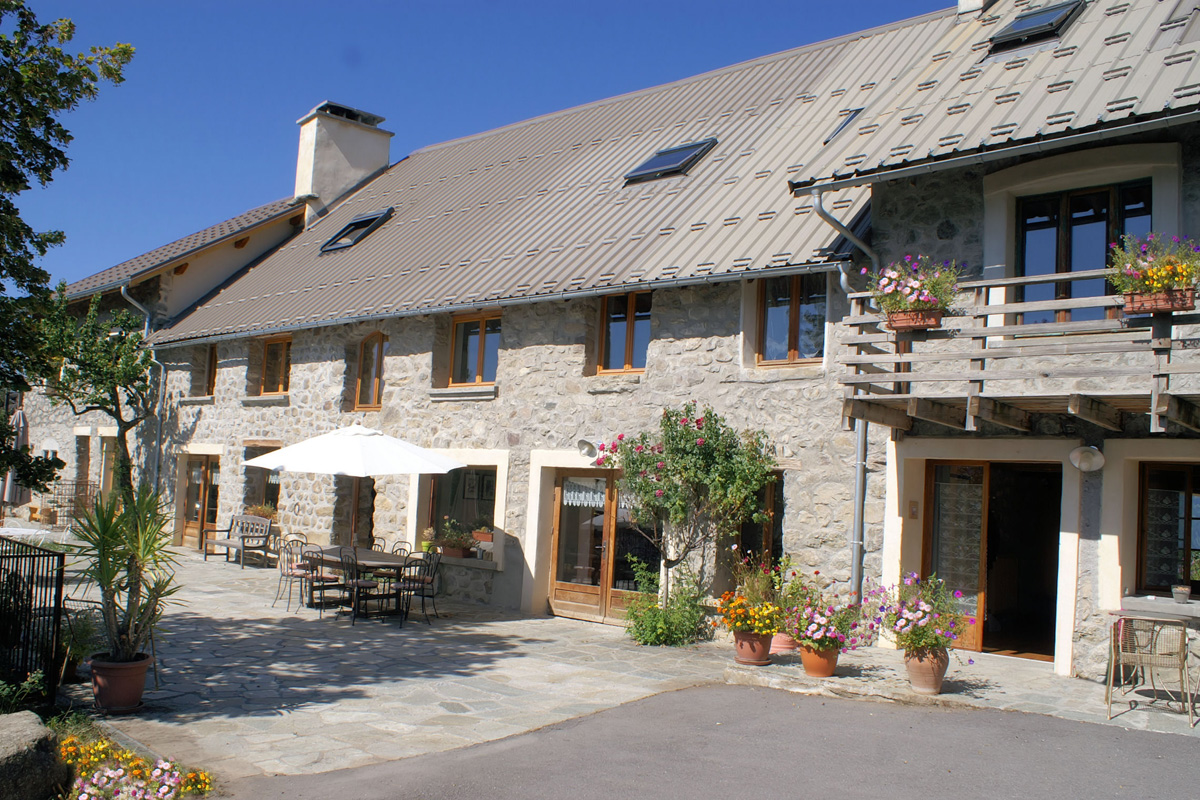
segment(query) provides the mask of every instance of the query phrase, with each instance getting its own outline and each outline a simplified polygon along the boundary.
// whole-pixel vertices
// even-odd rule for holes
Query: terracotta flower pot
[[[805,673],[811,677],[829,677],[833,675],[836,668],[840,650],[836,648],[822,649],[818,650],[806,645],[801,645],[799,649],[801,660]]]
[[[887,320],[886,327],[894,331],[906,331],[939,328],[944,314],[944,309],[921,309],[904,311],[887,312]]]
[[[494,531],[479,529],[472,532],[472,535],[475,540],[482,543],[492,542],[494,537]]]
[[[744,631],[734,631],[733,635],[736,649],[734,662],[745,665],[761,666],[770,664],[770,649],[772,634],[761,634]]]
[[[146,674],[151,662],[151,657],[141,652],[138,659],[130,662],[118,662],[106,661],[107,653],[93,655],[91,659],[92,685],[95,702],[97,707],[109,713],[128,713],[140,707],[146,680]]]
[[[935,695],[940,693],[948,665],[948,653],[946,648],[934,648],[927,650],[905,650],[904,662],[913,691],[918,694]]]
[[[1138,314],[1164,312],[1189,311],[1195,309],[1195,287],[1164,290],[1160,292],[1133,292],[1124,294],[1125,301],[1124,314]]]
[[[472,558],[473,548],[465,547],[453,547],[443,546],[441,548],[443,556],[457,558]]]
[[[770,650],[770,654],[782,654],[794,652],[799,646],[797,640],[787,633],[777,633],[772,636]]]

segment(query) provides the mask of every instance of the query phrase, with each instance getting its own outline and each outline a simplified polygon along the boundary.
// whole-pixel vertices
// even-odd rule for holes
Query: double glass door
[[[202,528],[216,527],[219,495],[219,456],[192,455],[187,458],[185,469],[186,486],[181,543],[183,547],[201,548],[203,543],[201,536]]]
[[[636,557],[656,573],[661,560],[657,548],[631,521],[627,509],[621,507],[614,479],[604,470],[560,474],[556,485],[553,542],[551,608],[556,615],[603,622],[618,622],[624,618],[624,609],[636,587],[630,556]]]

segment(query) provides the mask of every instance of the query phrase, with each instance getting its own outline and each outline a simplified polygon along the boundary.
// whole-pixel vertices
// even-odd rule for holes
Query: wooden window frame
[[[384,351],[388,338],[381,332],[376,331],[370,334],[363,339],[359,346],[357,372],[355,383],[354,403],[353,410],[380,410],[382,405]],[[361,403],[363,384],[364,366],[367,356],[369,346],[378,341],[378,349],[374,371],[373,385],[370,390],[371,403]]]
[[[651,290],[644,290],[615,295],[606,295],[602,297],[600,322],[600,333],[598,339],[597,374],[641,374],[645,372],[645,367],[633,368],[634,329],[637,298],[641,295],[653,296]],[[607,343],[609,323],[608,319],[609,301],[623,299],[626,303],[626,322],[625,351],[623,359],[624,366],[620,368],[606,368],[603,363]]]
[[[202,396],[214,396],[216,383],[217,371],[217,345],[215,343],[208,345],[207,352],[207,364],[206,362],[204,389]]]
[[[288,393],[290,386],[290,347],[292,340],[290,336],[280,336],[263,339],[260,387],[260,395],[283,395]],[[277,344],[283,345],[283,366],[280,376],[281,381],[272,388],[268,389],[266,371],[268,350],[272,346]]]
[[[451,332],[448,386],[487,386],[494,385],[495,381],[483,381],[485,358],[486,326],[489,321],[502,319],[501,311],[490,311],[476,314],[453,316],[451,322]],[[478,322],[480,327],[480,341],[477,355],[476,374],[475,380],[470,382],[460,382],[455,380],[457,362],[458,328],[462,323]]]
[[[1169,595],[1172,587],[1148,586],[1145,582],[1145,555],[1146,511],[1149,471],[1153,469],[1164,470],[1175,470],[1185,473],[1186,498],[1190,501],[1185,503],[1188,512],[1185,518],[1184,544],[1185,548],[1183,558],[1189,577],[1188,584],[1192,585],[1194,590],[1200,590],[1200,582],[1190,580],[1190,573],[1192,554],[1192,520],[1190,510],[1200,483],[1197,478],[1200,473],[1200,464],[1189,462],[1167,462],[1145,461],[1139,464],[1137,512],[1136,568],[1137,592]]]
[[[1126,218],[1121,215],[1121,190],[1144,185],[1150,189],[1153,204],[1153,178],[1140,179],[1022,196],[1016,198],[1016,277],[1025,277],[1025,242],[1022,210],[1026,202],[1056,198],[1059,204],[1056,234],[1055,274],[1071,275],[1070,260],[1070,202],[1073,197],[1108,192],[1108,211],[1106,223],[1106,242],[1120,242],[1123,235],[1122,231]],[[1068,299],[1072,296],[1073,281],[1053,283],[1055,300]],[[1056,323],[1071,322],[1071,309],[1061,309],[1054,312]],[[1108,319],[1119,318],[1119,309],[1110,307],[1104,316]],[[1016,289],[1016,302],[1023,302],[1026,288],[1021,286]],[[1106,282],[1105,287],[1106,295],[1115,294],[1115,289]],[[1017,314],[1017,324],[1024,324],[1024,314]],[[1154,210],[1151,206],[1150,219],[1154,218]]]
[[[757,299],[757,326],[755,348],[755,357],[756,365],[762,367],[819,365],[823,363],[827,344],[824,326],[828,324],[829,304],[828,278],[826,273],[800,273],[788,276],[777,276],[789,278],[791,282],[791,292],[789,310],[788,341],[788,357],[784,359],[765,359],[763,353],[766,337],[766,300],[765,295],[768,278],[758,278]],[[826,280],[825,300],[826,310],[821,339],[821,356],[809,357],[800,357],[798,348],[799,330],[799,310],[801,303],[801,292],[804,277],[816,275]]]

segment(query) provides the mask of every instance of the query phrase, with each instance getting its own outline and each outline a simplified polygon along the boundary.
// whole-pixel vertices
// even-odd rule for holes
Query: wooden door
[[[658,568],[659,556],[652,542],[630,523],[628,512],[620,506],[615,480],[606,470],[561,473],[556,484],[550,605],[556,615],[617,624],[623,621],[626,607],[636,588],[628,556],[633,554],[654,569]]]
[[[986,602],[986,572],[988,497],[988,465],[983,462],[930,462],[927,468],[927,504],[928,514],[923,552],[923,577],[933,574],[944,580],[950,590],[960,590],[963,597],[958,601],[960,613],[976,621],[960,634],[957,645],[959,649],[980,651]]]
[[[219,476],[219,458],[215,456],[193,455],[187,457],[185,467],[185,475],[186,485],[181,546],[199,549],[202,545],[201,528],[216,527],[219,492],[218,484]]]

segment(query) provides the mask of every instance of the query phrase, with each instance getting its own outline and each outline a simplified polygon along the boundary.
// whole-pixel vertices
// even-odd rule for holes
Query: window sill
[[[810,363],[767,365],[759,365],[752,368],[742,368],[737,377],[723,382],[732,382],[765,384],[789,381],[821,379],[825,377],[826,371],[821,361],[814,361]]]
[[[633,391],[642,381],[643,373],[602,373],[589,377],[586,390],[589,394],[596,395],[625,393]]]
[[[242,397],[242,405],[245,407],[255,407],[290,406],[289,394],[283,394],[276,394]]]
[[[203,396],[192,396],[180,397],[176,403],[180,406],[189,406],[214,405],[215,399],[213,395],[205,395]]]
[[[497,395],[497,384],[484,384],[479,386],[472,385],[454,386],[442,388],[435,388],[430,390],[430,398],[433,402],[474,401],[487,401],[495,399]]]

